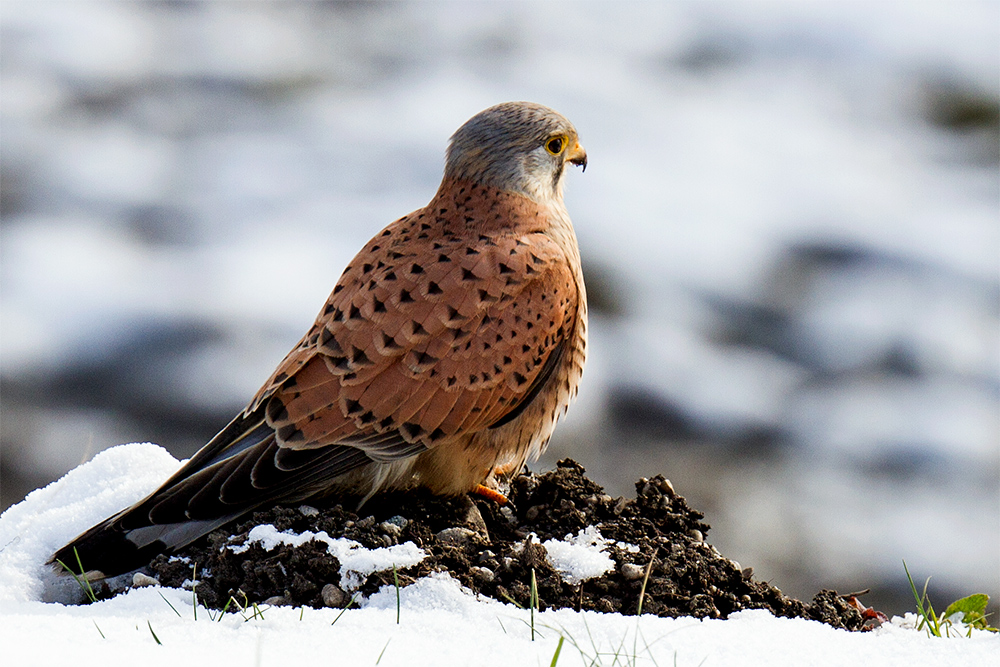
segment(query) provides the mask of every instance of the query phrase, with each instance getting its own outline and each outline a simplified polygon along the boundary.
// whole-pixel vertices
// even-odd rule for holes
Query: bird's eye
[[[566,138],[562,136],[558,136],[548,140],[545,146],[548,152],[553,155],[557,155],[561,153],[567,142]]]

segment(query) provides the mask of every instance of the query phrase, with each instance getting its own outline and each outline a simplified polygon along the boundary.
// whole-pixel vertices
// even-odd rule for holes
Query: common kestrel
[[[587,167],[587,159],[573,124],[552,109],[529,102],[509,102],[486,109],[470,119],[451,136],[442,183],[428,205],[390,224],[369,241],[346,268],[313,325],[240,414],[151,495],[86,531],[54,554],[52,561],[81,565],[91,577],[113,576],[142,566],[158,553],[174,551],[213,529],[255,509],[329,495],[368,498],[375,492],[419,486],[445,496],[494,487],[496,475],[514,471],[544,450],[557,421],[576,394],[585,361],[587,305],[576,236],[562,198],[566,163]]]

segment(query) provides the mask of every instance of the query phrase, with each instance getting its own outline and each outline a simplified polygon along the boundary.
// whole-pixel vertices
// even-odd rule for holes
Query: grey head
[[[458,129],[451,138],[446,157],[445,177],[466,180],[525,195],[540,203],[553,199],[561,204],[563,175],[566,162],[586,167],[587,157],[572,123],[558,112],[536,103],[519,101],[499,104],[476,114]]]

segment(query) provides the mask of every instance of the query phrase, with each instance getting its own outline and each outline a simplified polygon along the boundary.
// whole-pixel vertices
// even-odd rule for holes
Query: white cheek
[[[553,182],[553,176],[558,167],[557,160],[561,159],[548,153],[544,147],[539,147],[526,155],[522,163],[523,169],[524,182],[532,197],[538,201],[546,201],[560,196],[561,186],[561,176],[557,184]]]

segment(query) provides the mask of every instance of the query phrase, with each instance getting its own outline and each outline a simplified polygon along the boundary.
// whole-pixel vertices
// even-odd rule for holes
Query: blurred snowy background
[[[664,472],[712,524],[711,543],[790,594],[809,597],[821,587],[875,590],[866,600],[896,614],[912,607],[900,560],[943,599],[981,591],[1000,598],[1000,111],[1000,5],[994,2],[373,3],[5,2],[1,6],[0,159],[0,367],[3,509],[111,444],[151,440],[187,457],[235,414],[309,325],[346,263],[374,231],[427,202],[439,182],[446,139],[470,115],[501,100],[526,99],[550,105],[574,120],[590,158],[590,169],[570,173],[566,199],[579,234],[593,311],[591,356],[580,397],[539,467],[571,455],[613,494],[631,494],[634,479]]]

